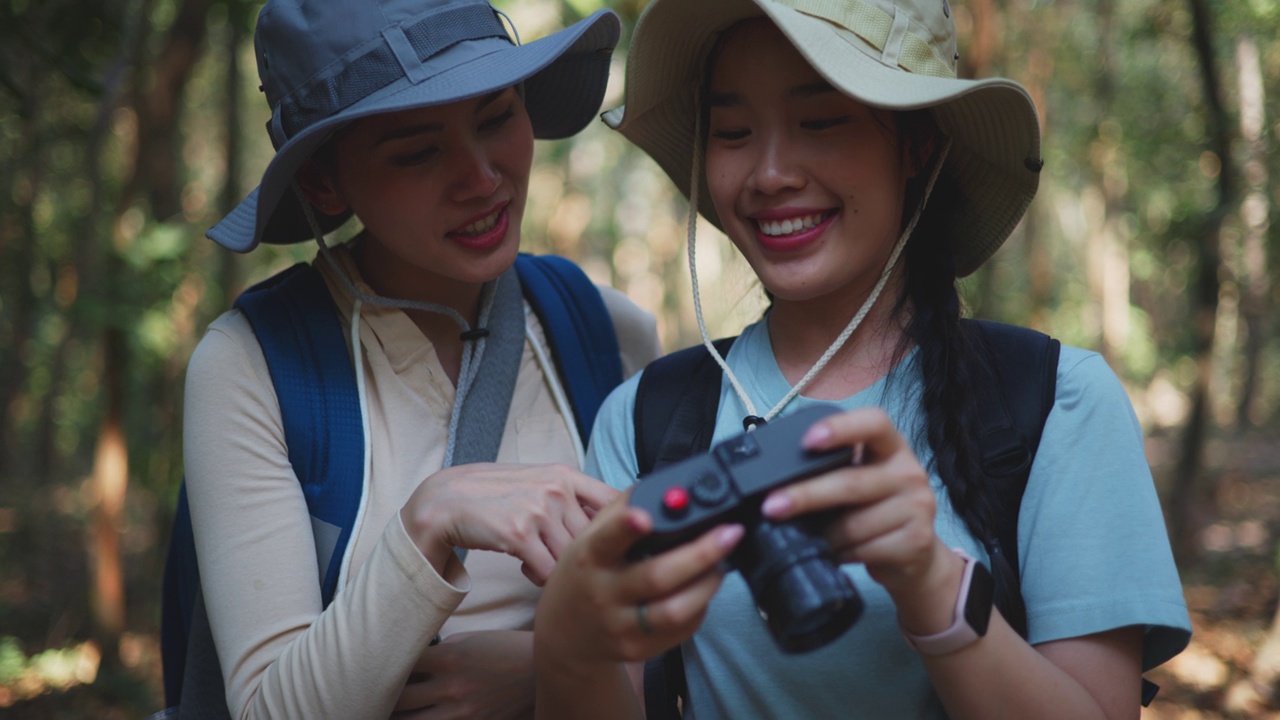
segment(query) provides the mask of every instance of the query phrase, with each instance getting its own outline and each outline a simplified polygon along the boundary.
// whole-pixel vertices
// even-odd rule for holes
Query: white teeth
[[[500,210],[487,217],[466,226],[457,231],[459,234],[472,235],[478,235],[487,231],[494,227],[501,212]]]
[[[778,221],[762,220],[757,221],[757,225],[763,234],[770,236],[779,236],[788,235],[811,229],[822,222],[824,218],[822,214],[812,214]]]

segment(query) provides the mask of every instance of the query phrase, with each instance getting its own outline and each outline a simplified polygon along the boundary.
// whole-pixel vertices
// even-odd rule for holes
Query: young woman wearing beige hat
[[[334,553],[328,526],[308,510],[263,350],[244,313],[228,312],[213,323],[191,359],[186,388],[185,449],[186,483],[205,608],[217,657],[211,672],[193,680],[190,659],[181,698],[186,717],[306,718],[515,717],[531,713],[533,694],[531,625],[540,586],[565,545],[617,491],[580,473],[583,445],[549,353],[549,333],[512,287],[535,138],[561,138],[581,130],[599,111],[620,22],[605,10],[551,36],[522,44],[511,37],[500,14],[484,0],[269,0],[259,16],[255,39],[261,82],[273,115],[267,127],[277,151],[254,193],[208,233],[225,248],[245,253],[259,244],[316,240],[323,254],[313,264],[353,353],[364,429],[364,488],[345,552]],[[658,354],[654,320],[615,291],[601,290],[613,323],[623,374],[639,368]],[[508,410],[481,439],[455,431],[492,381],[487,369],[499,348],[510,348]],[[354,240],[329,249],[324,236],[355,215],[364,227]],[[332,567],[339,567],[332,603],[320,590]],[[489,463],[466,446],[491,441]]]
[[[1035,193],[1042,164],[1036,111],[1025,91],[1011,80],[957,80],[955,34],[946,0],[653,0],[636,28],[629,61],[625,104],[605,120],[653,156],[704,217],[722,229],[748,261],[773,301],[764,318],[746,328],[726,355],[714,439],[742,433],[744,420],[774,420],[824,400],[845,410],[809,427],[802,444],[812,450],[852,447],[861,462],[771,491],[761,512],[771,522],[827,512],[823,534],[866,606],[859,620],[830,643],[810,652],[787,654],[774,642],[741,573],[722,574],[721,563],[743,544],[744,524],[725,523],[674,549],[633,563],[627,551],[654,526],[655,517],[618,499],[563,554],[539,604],[535,642],[540,717],[640,717],[643,697],[622,669],[682,644],[685,718],[1135,718],[1139,714],[1142,673],[1185,648],[1191,629],[1136,419],[1118,380],[1098,354],[1063,346],[1057,366],[1056,390],[1018,515],[1016,548],[1026,615],[1025,639],[992,603],[987,539],[993,526],[976,439],[969,435],[978,355],[966,340],[955,281],[979,267],[1006,239]],[[619,489],[636,482],[636,378],[615,390],[600,411],[587,469]],[[674,515],[698,500],[696,490],[659,508]],[[696,223],[690,217],[690,267]]]

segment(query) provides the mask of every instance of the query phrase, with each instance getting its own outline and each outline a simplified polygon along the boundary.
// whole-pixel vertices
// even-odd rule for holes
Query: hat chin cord
[[[838,336],[804,376],[763,416],[759,415],[753,402],[710,339],[702,310],[695,258],[696,236],[702,156],[701,113],[695,113],[695,119],[687,227],[687,256],[691,276],[695,314],[703,343],[728,379],[747,413],[744,419],[744,428],[751,429],[772,419],[816,377],[858,328],[880,296],[927,203],[951,146],[951,140],[948,136],[935,164],[924,192],[910,221],[899,237],[876,284],[857,312]],[[695,107],[699,106],[695,93]]]
[[[478,374],[486,343],[487,332],[478,332],[453,308],[440,304],[372,295],[358,288],[338,261],[333,256],[312,207],[296,181],[292,186],[321,253],[354,300],[350,321],[353,357],[363,414],[367,419],[368,413],[364,405],[363,363],[357,361],[359,348],[358,335],[361,303],[409,310],[417,310],[442,314],[454,320],[462,330],[463,351],[448,433],[448,439],[443,467],[452,466],[457,430],[464,402]],[[484,284],[478,330],[483,330],[487,324],[495,295],[494,289],[500,277]],[[526,336],[530,335],[529,325],[525,321]],[[366,446],[369,434],[366,427]]]

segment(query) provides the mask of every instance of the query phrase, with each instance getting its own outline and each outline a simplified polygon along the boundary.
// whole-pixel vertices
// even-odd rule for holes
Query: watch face
[[[985,635],[988,628],[994,597],[994,580],[989,570],[980,562],[974,561],[968,596],[965,603],[965,618],[967,623],[976,633],[980,637]]]

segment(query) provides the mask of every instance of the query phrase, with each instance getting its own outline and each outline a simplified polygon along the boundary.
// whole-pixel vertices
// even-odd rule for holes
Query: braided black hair
[[[921,402],[925,420],[921,433],[932,453],[931,469],[943,480],[953,509],[973,535],[988,549],[997,586],[996,603],[1011,625],[1023,632],[1026,611],[1017,590],[1017,573],[996,541],[996,512],[991,493],[984,492],[985,476],[978,440],[971,430],[978,426],[974,388],[978,386],[978,374],[988,372],[961,321],[963,309],[959,292],[954,252],[949,241],[947,223],[962,195],[945,170],[940,174],[923,213],[904,249],[904,283],[896,311],[909,309],[910,317],[897,355],[901,359],[913,344],[917,349],[916,364],[923,383]],[[940,138],[927,110],[894,114],[901,142],[908,143],[908,152],[917,154],[918,167],[924,168],[907,185],[903,227],[919,203],[932,168],[931,163],[918,159],[930,136]]]

